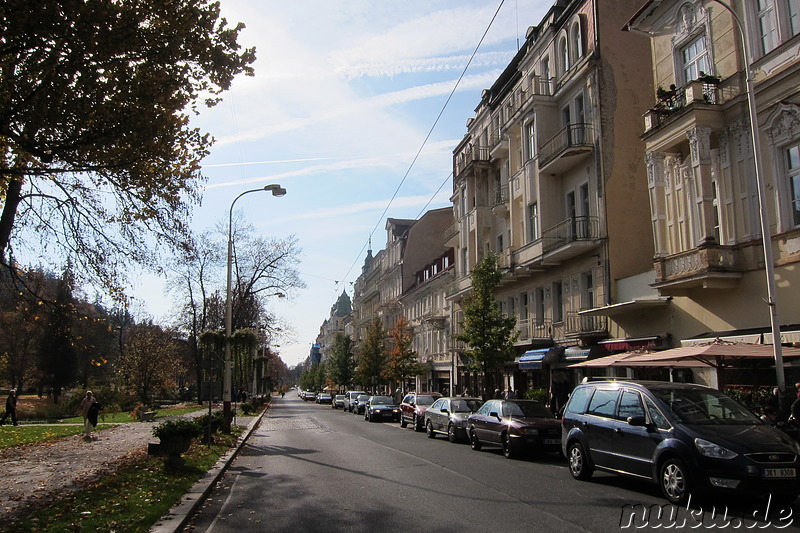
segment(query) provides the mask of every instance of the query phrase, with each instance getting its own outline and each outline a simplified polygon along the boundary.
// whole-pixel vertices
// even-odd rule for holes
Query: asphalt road
[[[432,439],[393,423],[367,423],[363,417],[300,400],[292,391],[285,399],[277,398],[261,424],[187,530],[198,532],[302,532],[438,532],[537,531],[550,532],[613,531],[658,528],[689,529],[745,530],[760,526],[761,530],[797,530],[800,525],[800,506],[771,512],[767,521],[754,522],[753,516],[764,518],[767,504],[761,502],[723,501],[703,502],[705,514],[667,507],[656,485],[597,472],[588,483],[573,480],[559,455],[509,460],[496,448],[485,447],[478,453],[465,444],[451,444],[442,436]]]

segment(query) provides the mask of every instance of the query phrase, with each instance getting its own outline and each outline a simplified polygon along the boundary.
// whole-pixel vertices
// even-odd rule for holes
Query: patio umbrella
[[[624,360],[624,366],[639,366],[643,364],[659,364],[667,366],[675,362],[689,362],[698,363],[702,366],[709,366],[719,368],[730,364],[734,361],[744,359],[769,359],[774,357],[773,346],[764,344],[728,343],[723,341],[701,345],[687,346],[645,354],[636,354]],[[800,357],[800,349],[783,347],[782,351],[783,357]]]
[[[657,354],[661,352],[637,351],[639,352],[628,352],[610,355],[569,365],[569,368],[591,367],[594,368],[605,368],[614,366],[631,367],[647,367],[656,366],[668,368],[681,367],[704,366],[697,362],[684,360],[668,361],[654,361],[643,359],[647,356]]]

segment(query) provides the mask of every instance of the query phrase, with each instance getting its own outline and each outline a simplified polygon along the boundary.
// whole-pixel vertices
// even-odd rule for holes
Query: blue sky
[[[412,163],[501,1],[405,0],[313,0],[281,1],[221,0],[223,17],[247,24],[239,43],[257,48],[254,78],[239,78],[220,104],[197,118],[194,123],[218,140],[203,165],[208,180],[202,205],[195,213],[193,227],[199,233],[226,222],[230,202],[242,191],[277,182],[289,191],[282,199],[254,192],[236,202],[236,210],[262,234],[280,237],[295,234],[303,251],[300,272],[308,288],[289,300],[274,300],[272,310],[291,326],[291,336],[279,340],[281,357],[291,366],[303,361],[338,295],[345,289],[352,297],[352,284],[360,271],[369,237],[374,251],[385,247],[385,217],[416,218],[426,209],[450,206],[452,150],[466,132],[466,120],[474,115],[482,89],[490,87],[523,42],[527,26],[537,24],[553,2],[538,0],[506,0],[465,76],[416,162]],[[154,318],[167,317],[172,303],[162,281],[146,277],[132,292]],[[385,215],[381,216],[401,182],[402,186]]]

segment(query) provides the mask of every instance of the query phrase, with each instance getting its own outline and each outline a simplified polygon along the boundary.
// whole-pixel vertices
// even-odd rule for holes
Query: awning
[[[800,343],[800,329],[795,331],[781,331],[780,335],[781,339],[780,344],[794,343]],[[770,333],[764,333],[763,336],[764,337],[763,342],[766,344],[773,344],[773,335],[770,331]]]
[[[717,339],[728,342],[752,344],[762,344],[762,333],[757,333],[755,334],[729,335],[716,337],[695,338],[682,340],[681,347],[704,345],[712,343]]]
[[[660,336],[653,336],[652,337],[648,337],[608,340],[597,343],[610,351],[624,351],[647,350],[655,350],[664,347],[664,337]]]
[[[563,351],[563,349],[558,347],[551,347],[547,348],[530,350],[522,354],[519,358],[519,368],[525,370],[534,370],[541,369],[543,364],[548,364],[554,362]]]
[[[584,316],[611,316],[618,315],[634,311],[640,311],[651,308],[664,306],[670,303],[671,297],[661,297],[659,298],[649,298],[635,299],[625,302],[579,311],[577,315]]]
[[[574,363],[587,360],[587,359],[601,357],[609,354],[609,353],[605,346],[595,345],[587,347],[572,346],[565,349],[562,360],[568,363]]]

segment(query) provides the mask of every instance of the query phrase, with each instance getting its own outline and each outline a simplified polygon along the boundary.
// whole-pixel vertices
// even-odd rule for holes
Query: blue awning
[[[543,360],[551,349],[552,348],[543,348],[545,349],[531,350],[526,352],[519,358],[519,369],[541,369]]]
[[[574,362],[586,360],[590,354],[590,349],[574,346],[566,348],[563,359],[566,361]]]

